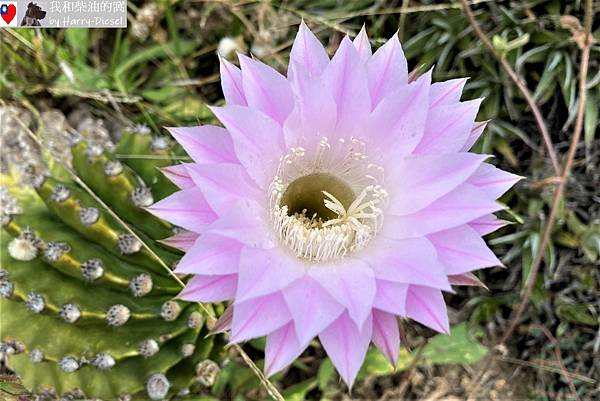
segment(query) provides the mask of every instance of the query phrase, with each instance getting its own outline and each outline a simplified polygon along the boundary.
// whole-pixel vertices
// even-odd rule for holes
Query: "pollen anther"
[[[333,143],[326,137],[322,137],[317,144],[316,151],[312,154],[302,147],[291,148],[289,152],[281,158],[278,172],[271,183],[270,192],[271,221],[275,232],[279,239],[295,256],[314,262],[335,260],[364,247],[381,227],[383,217],[382,206],[387,200],[387,192],[382,188],[376,175],[383,177],[383,168],[368,161],[365,143],[356,138],[340,138]],[[380,174],[372,175],[373,169]]]

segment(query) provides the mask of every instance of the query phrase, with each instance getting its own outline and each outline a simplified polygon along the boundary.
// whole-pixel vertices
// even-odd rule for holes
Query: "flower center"
[[[281,158],[278,172],[271,185],[270,210],[273,227],[281,242],[287,246],[297,257],[315,262],[332,260],[341,258],[353,251],[363,248],[376,233],[381,226],[383,217],[381,207],[387,198],[387,192],[378,184],[383,178],[383,168],[369,162],[365,152],[365,144],[355,138],[343,139],[330,143],[329,138],[323,137],[312,152],[300,147],[291,148],[289,152]]]
[[[280,204],[287,206],[287,211],[288,215],[303,214],[310,217],[314,216],[322,221],[326,221],[337,218],[338,214],[326,206],[327,193],[339,201],[345,208],[349,207],[352,202],[355,198],[355,194],[349,185],[335,176],[327,173],[313,173],[299,178],[290,183],[283,194]]]

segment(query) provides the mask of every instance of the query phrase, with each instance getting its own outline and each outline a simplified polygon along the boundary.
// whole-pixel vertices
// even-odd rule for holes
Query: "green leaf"
[[[474,305],[476,306],[474,308],[470,318],[470,322],[475,323],[484,323],[490,321],[498,311],[500,306],[500,301],[494,297],[479,297],[473,298],[468,302],[469,306]]]
[[[585,108],[584,125],[584,137],[585,141],[586,149],[591,149],[592,143],[594,139],[598,126],[598,114],[599,108],[598,99],[600,90],[595,91],[589,90],[587,95],[587,99]]]
[[[164,87],[153,89],[148,89],[141,92],[141,95],[148,100],[152,102],[159,103],[163,103],[169,101],[185,94],[185,90],[181,87],[169,86],[164,86]]]
[[[62,61],[63,74],[56,79],[53,90],[58,95],[69,95],[87,92],[93,93],[112,88],[110,82],[102,72],[88,66],[82,62],[73,62],[68,59],[69,55],[64,55]],[[70,80],[69,76],[64,73],[65,69],[70,70],[74,81]]]
[[[366,355],[365,360],[361,369],[358,375],[358,379],[369,377],[383,376],[388,375],[394,373],[395,369],[385,357],[377,348],[371,347],[368,351]]]
[[[217,377],[217,380],[211,389],[211,393],[216,396],[219,396],[222,400],[225,392],[227,389],[234,396],[241,394],[250,389],[259,387],[260,383],[258,379],[252,371],[245,365],[232,360],[223,368]],[[254,361],[261,369],[264,360]]]
[[[562,304],[557,307],[557,315],[562,319],[574,323],[586,325],[590,326],[594,326],[598,325],[598,319],[594,317],[590,310],[591,306],[584,304]]]
[[[488,352],[487,348],[475,340],[473,333],[468,328],[466,323],[462,323],[451,328],[451,335],[439,334],[430,340],[423,350],[423,357],[428,361],[435,364],[471,364],[476,363],[483,359]]]
[[[318,382],[318,386],[319,390],[323,391],[332,380],[335,375],[335,370],[331,361],[328,357],[321,364],[317,374]]]
[[[306,399],[306,394],[317,386],[317,379],[309,379],[307,380],[293,385],[285,390],[282,395],[286,401],[302,401]]]
[[[219,399],[214,397],[203,395],[199,396],[195,396],[182,398],[177,398],[183,401],[220,401]]]
[[[368,351],[363,365],[358,375],[359,379],[367,377],[372,377],[383,376],[407,369],[413,360],[413,355],[404,348],[400,350],[396,368],[386,359],[382,352],[372,346]]]
[[[189,121],[194,121],[206,119],[211,117],[212,113],[205,103],[195,95],[187,94],[189,95],[183,95],[174,100],[163,108],[164,112],[169,114],[174,118]]]
[[[498,35],[494,35],[492,39],[492,43],[495,49],[496,49],[502,53],[506,52],[507,50],[508,44],[506,40],[500,36]]]
[[[524,250],[522,257],[522,288],[525,288],[526,284],[527,284],[532,267],[533,262],[538,251],[540,242],[540,234],[537,232],[531,232],[525,243],[525,244],[529,249],[528,253]]]
[[[196,44],[192,41],[181,41],[176,43],[170,42],[164,45],[158,45],[150,47],[134,53],[131,57],[124,59],[123,62],[116,67],[114,73],[115,80],[123,84],[125,80],[125,74],[133,71],[135,67],[143,64],[155,59],[160,59],[173,54],[177,56],[182,56],[191,53],[196,48]],[[128,89],[123,87],[122,89]]]
[[[250,345],[254,348],[259,350],[264,351],[266,346],[266,337],[261,337],[249,341]]]
[[[509,51],[517,49],[524,46],[525,45],[529,42],[530,37],[528,33],[526,33],[514,39],[507,43],[507,51]]]
[[[582,249],[587,258],[593,262],[597,261],[600,254],[600,225],[595,224],[590,227],[583,237],[582,242]]]
[[[71,49],[71,56],[75,56],[76,61],[80,63],[84,63],[86,59],[88,53],[89,47],[89,29],[85,28],[80,28],[78,29],[65,29],[65,38],[67,43]]]
[[[561,52],[555,51],[551,56],[540,79],[533,95],[535,101],[543,104],[554,95],[554,90],[556,83],[556,78],[560,71],[559,67],[563,55]]]
[[[517,168],[519,161],[513,150],[507,141],[503,139],[498,139],[495,144],[495,147],[498,152],[502,154],[502,155],[513,168]]]
[[[544,53],[551,47],[548,45],[544,45],[542,46],[536,47],[523,53],[523,54],[518,57],[515,65],[515,69],[520,73],[525,63],[534,63],[541,62],[547,59],[547,55]]]

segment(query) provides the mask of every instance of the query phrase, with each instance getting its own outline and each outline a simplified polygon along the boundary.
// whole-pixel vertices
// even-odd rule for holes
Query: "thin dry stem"
[[[505,356],[500,357],[495,357],[496,360],[517,365],[537,369],[544,370],[549,372],[562,374],[566,377],[588,383],[594,385],[597,381],[587,376],[560,369],[550,365],[545,361],[534,362]]]
[[[565,164],[560,175],[560,179],[553,195],[551,208],[543,234],[541,242],[528,277],[527,284],[518,309],[501,339],[499,343],[505,343],[514,331],[527,305],[537,277],[545,251],[550,239],[555,220],[573,164],[577,148],[581,135],[583,126],[587,91],[586,86],[588,71],[590,50],[593,40],[591,33],[592,9],[592,0],[586,0],[585,22],[584,27],[588,39],[583,43],[580,72],[579,77],[579,100],[574,131],[567,154]]]
[[[497,60],[505,71],[521,92],[533,113],[541,134],[556,175],[560,175],[561,171],[560,164],[544,119],[531,93],[525,84],[523,79],[516,73],[506,59],[495,48],[477,22],[470,6],[468,0],[461,0],[462,5],[469,22],[477,35],[489,51]]]
[[[553,146],[540,112],[531,95],[519,77],[505,59],[500,56],[479,26],[467,1],[461,0],[466,15],[476,33],[488,49],[498,60],[502,66],[524,95],[534,114],[544,140],[558,179],[546,225],[544,229],[542,239],[527,280],[526,287],[519,306],[509,325],[498,344],[504,344],[514,332],[531,296],[546,248],[549,242],[557,213],[575,157],[583,126],[586,98],[586,84],[588,72],[590,50],[593,40],[591,33],[592,19],[592,0],[586,0],[584,28],[586,40],[579,42],[582,50],[579,80],[579,101],[574,130],[563,169],[559,166]],[[471,395],[477,390],[484,374],[490,366],[492,356],[488,356],[484,367],[470,391]]]
[[[422,357],[422,353],[425,347],[425,343],[418,348],[414,357],[408,369],[408,373],[399,390],[398,389],[397,398],[402,399],[412,381],[413,375],[414,377],[414,372],[416,368]]]
[[[398,31],[399,38],[401,42],[404,40],[404,34],[406,18],[408,13],[406,11],[408,8],[410,4],[410,0],[402,0],[402,5],[401,3]]]
[[[461,8],[461,2],[453,2],[451,3],[446,3],[425,5],[411,6],[405,8],[401,6],[402,7],[391,8],[379,10],[370,10],[348,13],[332,16],[331,19],[349,19],[364,16],[371,16],[403,14],[407,14],[456,9]],[[492,2],[495,0],[472,0],[468,3],[472,5],[482,3]]]
[[[561,352],[560,347],[557,340],[551,332],[543,325],[536,324],[529,327],[536,328],[542,330],[546,337],[549,339],[553,346],[555,353],[556,358],[559,365],[562,373],[565,378],[566,379],[572,394],[575,400],[581,401],[574,384],[572,379],[569,375],[564,363]]]

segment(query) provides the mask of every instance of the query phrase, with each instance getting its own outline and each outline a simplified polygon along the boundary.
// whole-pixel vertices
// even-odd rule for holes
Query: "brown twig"
[[[556,175],[560,175],[561,171],[560,164],[544,119],[531,93],[523,81],[508,62],[495,48],[477,22],[470,6],[467,0],[461,0],[465,13],[472,27],[477,35],[492,55],[497,59],[501,66],[522,93],[534,116],[553,166]]]
[[[489,369],[494,359],[490,351],[485,359],[483,367],[479,372],[476,378],[471,383],[467,391],[468,396],[467,401],[475,400],[474,394],[478,391],[480,386],[483,381],[484,375]]]
[[[553,195],[551,208],[543,234],[541,242],[528,277],[526,287],[520,304],[515,315],[512,319],[507,329],[499,342],[504,344],[514,331],[528,303],[529,298],[533,289],[540,266],[547,246],[550,240],[551,234],[560,203],[562,199],[566,185],[567,180],[569,176],[575,159],[575,155],[580,138],[583,126],[586,98],[586,85],[589,63],[589,59],[590,49],[593,42],[593,38],[591,34],[592,16],[592,0],[586,0],[586,6],[584,27],[587,39],[581,42],[582,49],[580,73],[579,76],[579,102],[573,134],[567,154],[565,163],[560,175],[560,179]]]
[[[475,32],[484,44],[497,60],[524,95],[534,115],[558,178],[556,188],[554,192],[550,212],[543,233],[542,239],[527,280],[526,286],[519,306],[507,329],[498,343],[503,345],[513,333],[529,301],[552,231],[560,203],[575,159],[575,155],[582,131],[586,99],[586,85],[589,63],[589,56],[593,38],[591,34],[592,16],[592,0],[586,0],[585,17],[583,32],[578,32],[584,35],[585,40],[578,40],[577,43],[582,50],[579,80],[579,101],[574,130],[563,169],[559,166],[555,151],[542,116],[529,91],[509,64],[496,50],[479,26],[467,1],[461,0],[466,15]],[[484,376],[482,372],[471,392],[475,391],[478,387],[479,381]],[[489,358],[483,371],[485,372],[490,364]]]
[[[416,368],[422,357],[422,353],[425,347],[425,344],[422,344],[417,350],[415,355],[408,368],[408,373],[406,377],[396,395],[398,399],[402,399],[408,387],[411,383],[414,372]]]
[[[403,41],[404,37],[405,24],[407,16],[407,12],[406,11],[408,8],[410,4],[410,0],[403,0],[401,6],[401,11],[399,19],[398,35],[401,42]]]
[[[547,361],[537,361],[539,362],[523,360],[506,356],[501,356],[499,357],[495,357],[496,360],[503,362],[536,369],[564,375],[566,377],[588,383],[594,385],[597,381],[592,378],[576,373],[564,370],[559,369],[547,363]]]
[[[563,376],[566,379],[570,389],[573,396],[576,401],[581,401],[574,384],[572,379],[569,374],[564,364],[559,344],[557,340],[554,336],[545,326],[538,324],[534,324],[529,327],[542,330],[545,335],[552,344],[554,348],[555,355]]]

